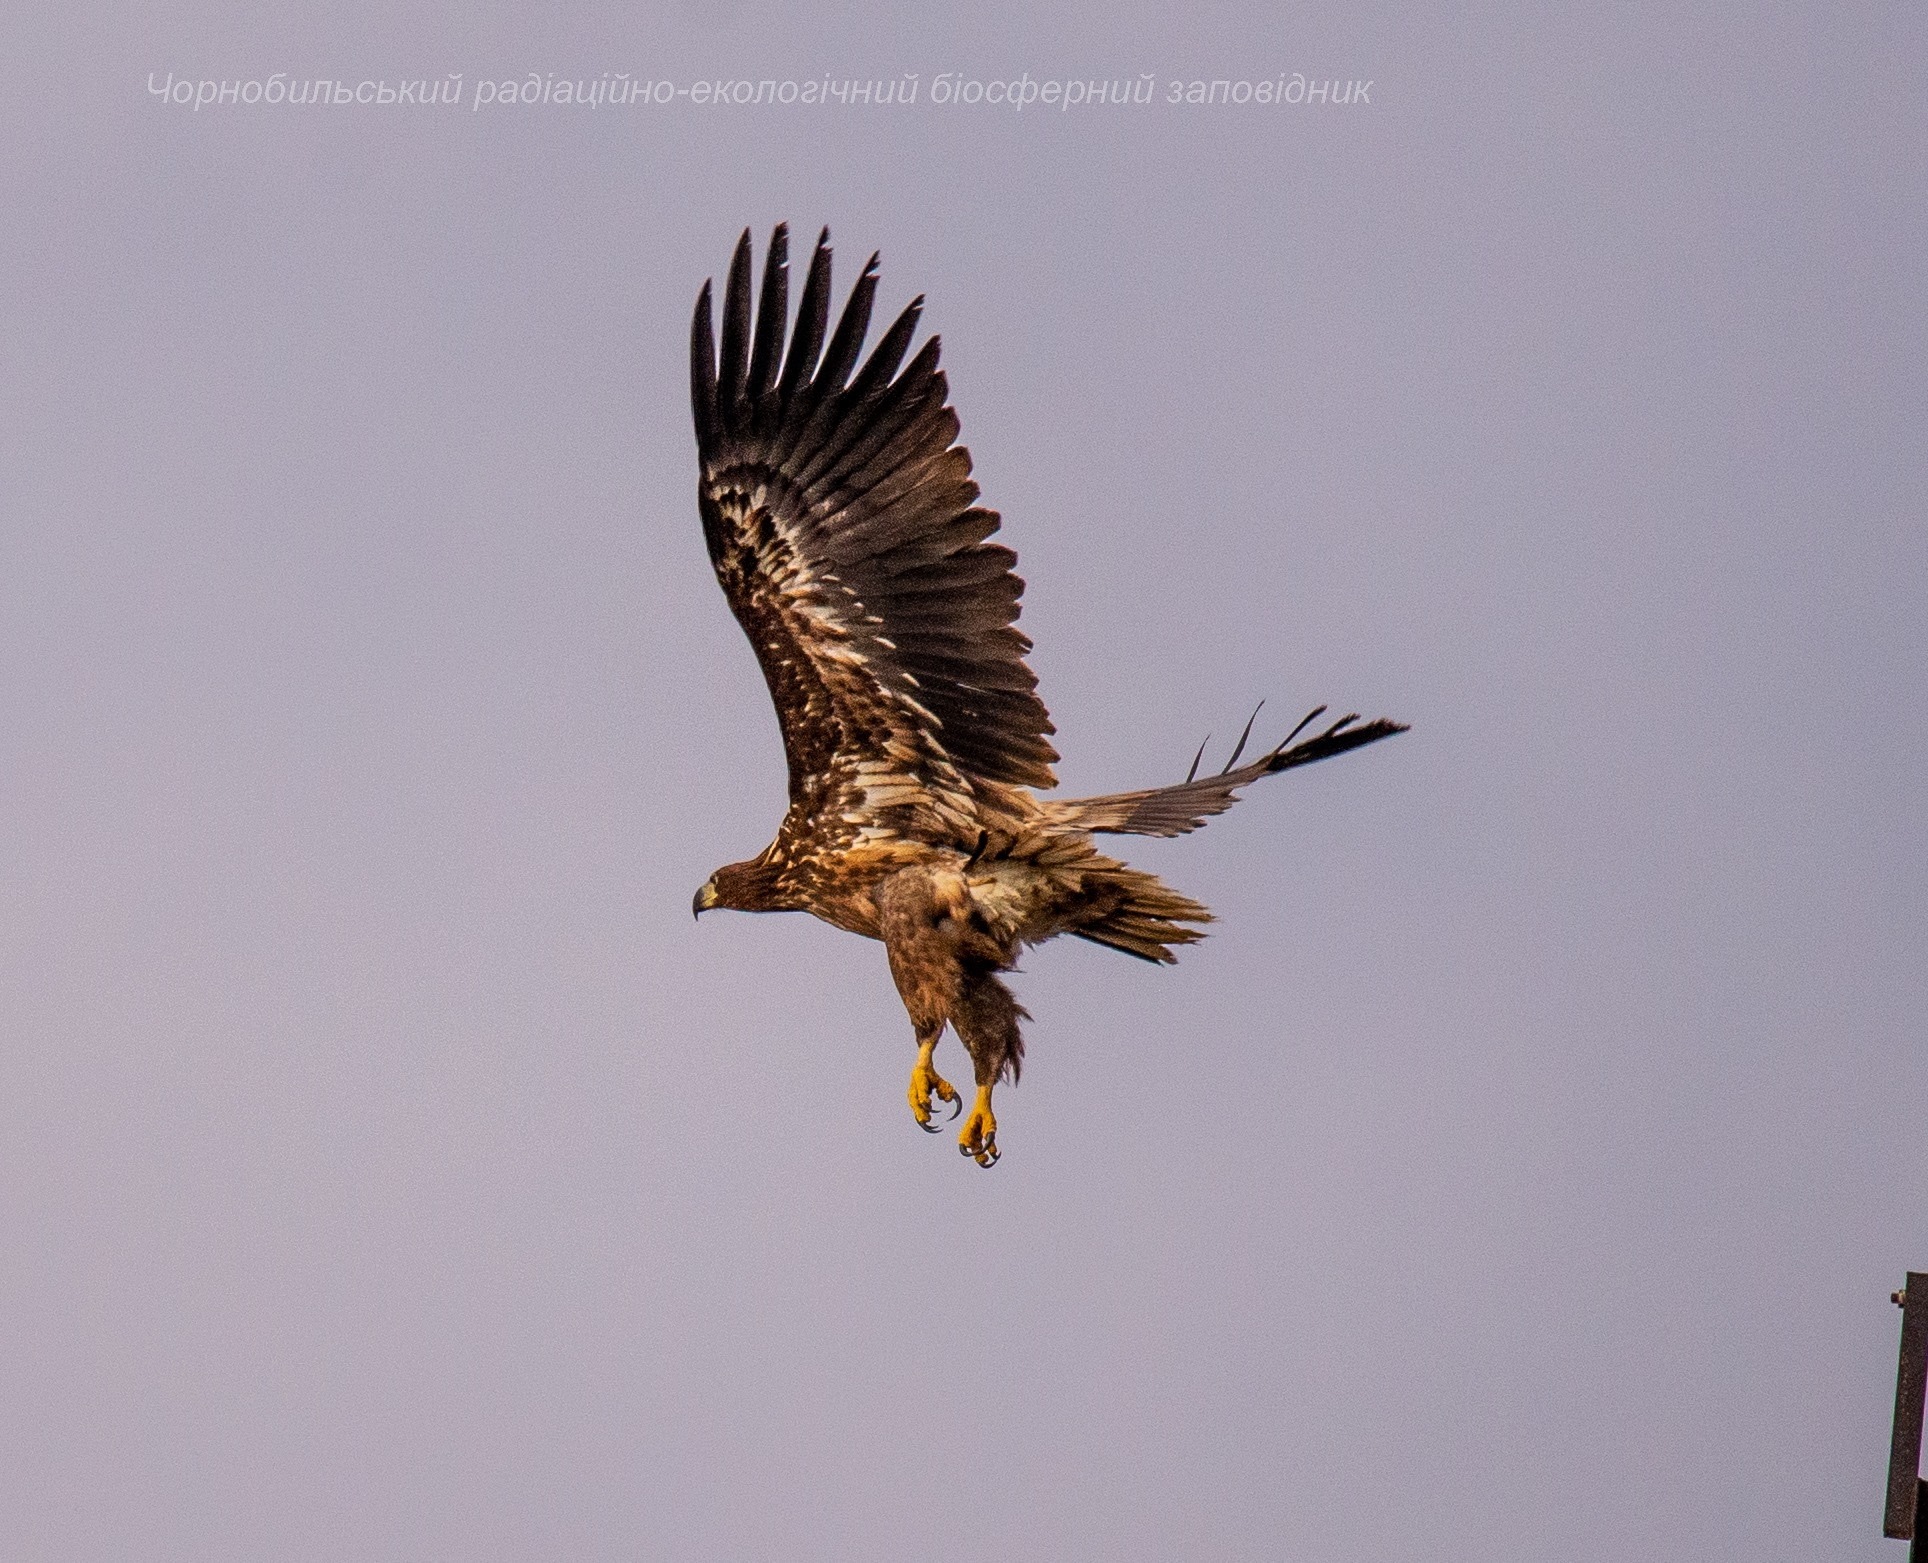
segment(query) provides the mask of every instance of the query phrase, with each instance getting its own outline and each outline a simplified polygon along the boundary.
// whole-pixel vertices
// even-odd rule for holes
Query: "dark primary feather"
[[[978,495],[933,336],[899,372],[921,314],[921,299],[904,310],[858,369],[877,280],[873,255],[826,344],[831,274],[827,231],[815,247],[787,352],[780,353],[787,305],[787,231],[774,233],[753,320],[750,234],[737,245],[723,293],[720,352],[712,331],[710,288],[700,295],[692,328],[691,389],[701,468],[699,500],[708,547],[720,582],[763,667],[783,730],[793,802],[850,807],[858,765],[874,785],[880,766],[963,805],[979,783],[1051,787],[1056,754],[1046,738],[1054,730],[1023,659],[1031,643],[1014,627],[1023,588],[1011,551],[985,541],[1000,525],[995,512],[973,505]]]
[[[1202,827],[1208,817],[1226,811],[1236,800],[1237,790],[1266,775],[1328,758],[1407,730],[1406,725],[1381,718],[1361,724],[1356,714],[1346,715],[1312,738],[1294,744],[1293,739],[1326,710],[1317,707],[1275,748],[1242,768],[1232,769],[1251,731],[1249,722],[1224,770],[1216,775],[1198,778],[1196,757],[1185,782],[1164,787],[1044,804],[1046,814],[1058,824],[1094,832],[1176,836]]]

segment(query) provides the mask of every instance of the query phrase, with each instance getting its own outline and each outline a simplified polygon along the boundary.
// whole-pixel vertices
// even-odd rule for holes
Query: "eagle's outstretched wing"
[[[792,808],[817,815],[832,834],[881,824],[970,838],[986,786],[1054,786],[1051,724],[1023,658],[1031,643],[1014,627],[1023,586],[1011,550],[984,541],[1000,526],[996,513],[973,505],[977,492],[933,336],[898,374],[921,312],[921,297],[900,314],[854,377],[876,286],[876,256],[866,266],[826,347],[831,266],[827,230],[816,245],[787,352],[787,232],[775,229],[753,323],[750,234],[746,229],[733,256],[724,299],[719,360],[707,282],[696,305],[692,335],[692,401],[701,468],[699,501],[706,540],[719,581],[762,666],[783,731]]]
[[[1313,736],[1295,743],[1299,733],[1326,712],[1322,705],[1306,716],[1280,744],[1243,767],[1234,768],[1252,729],[1250,721],[1222,772],[1200,778],[1196,772],[1204,750],[1203,744],[1185,781],[1163,787],[1080,799],[1050,801],[1043,806],[1044,817],[1058,825],[1089,832],[1175,836],[1203,827],[1208,817],[1225,812],[1238,800],[1238,790],[1265,776],[1328,758],[1407,730],[1406,725],[1379,717],[1360,725],[1357,714],[1347,714]]]

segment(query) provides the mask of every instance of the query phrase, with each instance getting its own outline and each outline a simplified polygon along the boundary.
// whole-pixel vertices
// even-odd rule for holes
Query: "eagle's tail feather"
[[[1107,887],[1115,893],[1099,903],[1109,908],[1072,930],[1077,936],[1150,962],[1171,963],[1177,958],[1171,946],[1196,942],[1205,936],[1201,929],[1183,925],[1212,922],[1212,913],[1202,904],[1169,888],[1153,874],[1118,864],[1103,870]]]
[[[1294,744],[1293,739],[1326,710],[1322,705],[1309,714],[1280,745],[1241,768],[1233,769],[1250,732],[1250,721],[1225,769],[1215,775],[1197,778],[1197,758],[1186,781],[1165,787],[1073,800],[1047,800],[1041,805],[1051,824],[1096,833],[1125,833],[1172,837],[1200,828],[1210,816],[1224,812],[1237,800],[1238,790],[1261,777],[1337,755],[1406,730],[1406,725],[1382,718],[1358,725],[1357,714],[1347,715],[1315,735]]]

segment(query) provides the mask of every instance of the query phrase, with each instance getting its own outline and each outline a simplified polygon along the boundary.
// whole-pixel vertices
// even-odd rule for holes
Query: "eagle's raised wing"
[[[746,229],[734,253],[723,306],[720,361],[712,332],[710,286],[698,298],[692,330],[692,400],[701,468],[699,501],[706,540],[719,581],[762,666],[782,728],[792,808],[820,815],[827,829],[889,823],[971,839],[987,786],[1055,786],[1049,719],[1023,658],[1031,643],[1014,627],[1023,586],[1011,550],[984,542],[1000,526],[997,513],[972,505],[977,494],[933,338],[897,373],[921,313],[921,297],[899,315],[853,380],[876,288],[876,256],[865,268],[826,347],[831,267],[826,231],[816,245],[787,353],[787,232],[779,225],[773,236],[752,327],[750,235]]]

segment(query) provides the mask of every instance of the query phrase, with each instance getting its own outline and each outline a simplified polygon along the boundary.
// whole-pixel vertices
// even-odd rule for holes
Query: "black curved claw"
[[[987,1169],[997,1164],[1002,1156],[994,1141],[984,1147],[983,1156],[979,1161],[980,1165]]]
[[[943,1132],[942,1126],[933,1122],[914,1119],[920,1129],[929,1134],[938,1134]]]
[[[952,1098],[952,1112],[948,1121],[953,1123],[961,1112],[961,1092]]]

